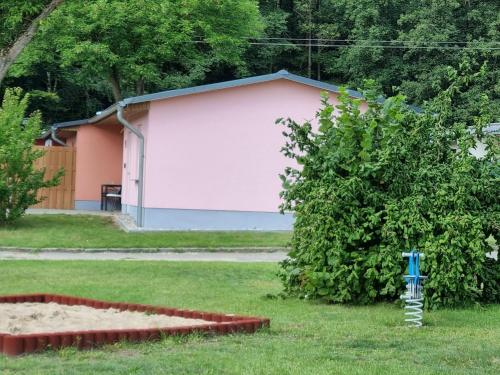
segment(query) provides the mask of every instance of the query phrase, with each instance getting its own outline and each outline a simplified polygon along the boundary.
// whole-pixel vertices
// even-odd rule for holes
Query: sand
[[[97,309],[83,305],[71,306],[54,303],[0,303],[0,333],[17,334],[26,334],[60,332],[117,329],[135,329],[160,328],[201,325],[211,322],[199,319],[191,319],[164,315],[148,314],[141,312],[122,311],[115,309]]]

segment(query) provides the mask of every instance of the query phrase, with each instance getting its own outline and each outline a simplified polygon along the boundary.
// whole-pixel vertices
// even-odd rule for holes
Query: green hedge
[[[290,258],[281,264],[280,276],[288,293],[307,298],[318,298],[337,303],[370,303],[380,300],[394,300],[402,293],[405,264],[400,252],[415,248],[426,254],[423,271],[429,278],[425,285],[425,303],[427,308],[464,305],[480,301],[493,302],[499,300],[498,262],[487,261],[486,253],[492,251],[485,238],[491,235],[498,240],[499,205],[498,192],[498,145],[493,138],[483,134],[483,129],[489,122],[487,97],[478,98],[479,115],[460,123],[452,121],[454,98],[467,82],[467,77],[456,76],[448,89],[421,113],[406,106],[402,95],[380,101],[369,87],[365,94],[369,109],[362,111],[363,101],[351,98],[344,89],[339,96],[340,103],[335,109],[324,95],[317,117],[320,131],[314,131],[311,123],[299,124],[290,119],[276,121],[285,127],[287,141],[282,153],[298,162],[299,167],[287,169],[282,177],[284,189],[282,210],[294,210],[296,217]],[[468,152],[476,143],[470,128],[489,145],[486,158],[477,159]]]

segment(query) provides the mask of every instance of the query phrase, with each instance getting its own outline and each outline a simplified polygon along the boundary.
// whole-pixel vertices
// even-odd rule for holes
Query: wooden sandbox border
[[[22,295],[14,295],[0,296],[0,303],[18,303],[31,302],[46,303],[53,302],[66,305],[82,305],[98,309],[114,308],[123,311],[135,311],[187,318],[208,320],[215,323],[192,326],[173,327],[154,329],[97,330],[87,331],[74,331],[17,335],[5,334],[0,334],[0,353],[10,356],[15,356],[27,353],[39,352],[50,348],[56,350],[66,347],[73,347],[83,350],[123,341],[134,342],[158,340],[163,336],[184,335],[193,333],[226,334],[239,332],[252,333],[261,328],[270,326],[270,320],[266,318],[242,316],[163,307],[141,304],[110,302],[72,296],[49,294],[24,294]]]

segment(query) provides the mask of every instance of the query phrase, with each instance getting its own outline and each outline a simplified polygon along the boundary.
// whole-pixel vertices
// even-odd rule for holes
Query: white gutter
[[[118,103],[116,110],[117,110],[117,116],[118,122],[137,136],[139,143],[139,150],[138,173],[138,178],[136,181],[138,185],[137,210],[137,218],[136,223],[138,227],[143,227],[143,187],[144,183],[143,179],[144,161],[144,135],[136,128],[124,118],[123,113],[124,108],[126,105],[123,101]]]

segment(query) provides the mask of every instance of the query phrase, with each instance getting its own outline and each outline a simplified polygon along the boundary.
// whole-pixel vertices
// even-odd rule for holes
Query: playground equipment
[[[416,327],[421,327],[423,318],[423,281],[428,277],[420,275],[420,260],[426,256],[422,253],[413,250],[408,253],[403,252],[402,255],[405,258],[409,258],[408,275],[405,275],[404,278],[407,284],[407,290],[405,294],[400,297],[405,300],[405,315],[406,317],[405,322],[407,322],[409,326]]]

